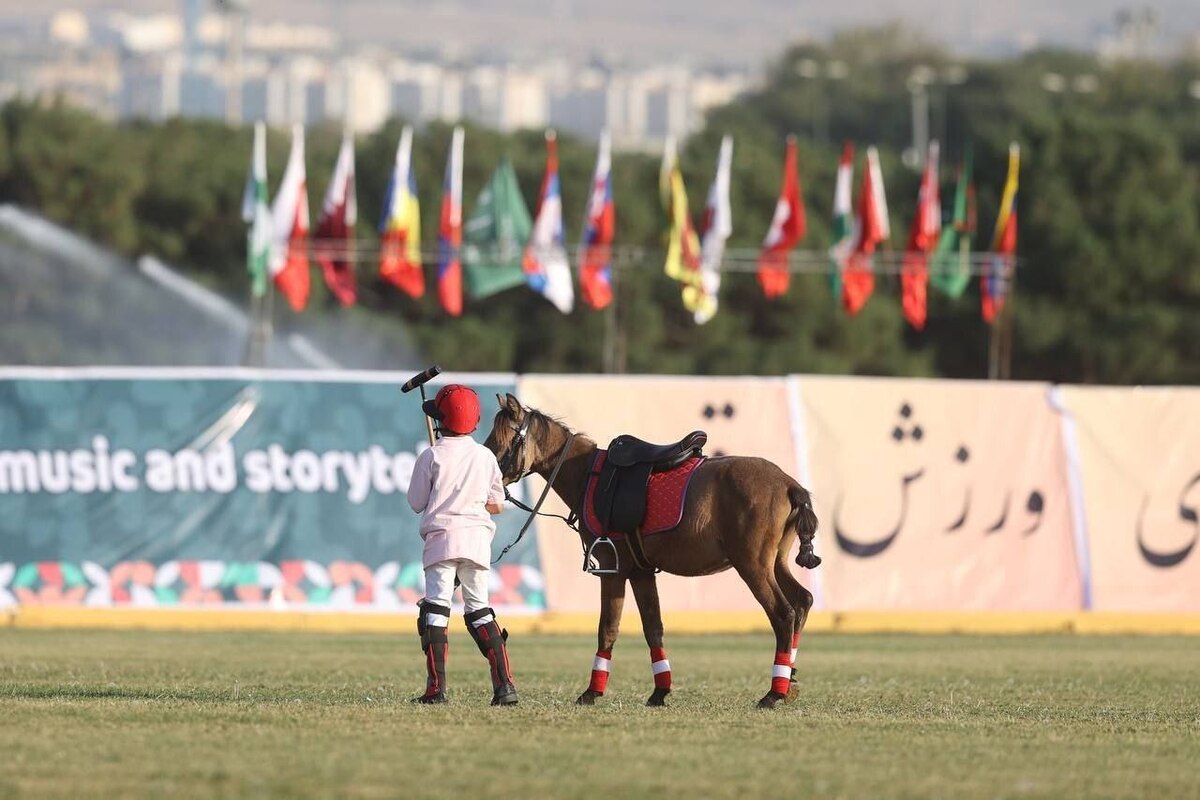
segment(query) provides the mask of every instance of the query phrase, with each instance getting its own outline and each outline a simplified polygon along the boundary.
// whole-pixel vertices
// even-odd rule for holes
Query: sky
[[[1008,53],[1043,42],[1090,49],[1115,33],[1114,15],[1122,8],[1153,9],[1161,23],[1153,44],[1171,54],[1188,42],[1200,42],[1200,0],[853,0],[603,0],[361,0],[248,0],[255,20],[283,20],[331,26],[346,33],[351,42],[368,42],[398,50],[427,49],[473,56],[484,54],[596,54],[650,61],[691,60],[759,64],[790,43],[804,38],[823,38],[843,27],[902,20],[965,55]],[[91,9],[110,8],[139,12],[176,13],[182,0],[38,0],[0,0],[0,18],[38,17],[63,8]]]

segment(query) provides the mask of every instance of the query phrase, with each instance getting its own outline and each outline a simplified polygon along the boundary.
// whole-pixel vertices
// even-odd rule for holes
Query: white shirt
[[[484,568],[489,568],[492,542],[496,528],[486,505],[489,501],[500,503],[504,500],[502,477],[495,456],[486,448],[467,436],[443,436],[431,447],[422,452],[416,460],[407,496],[413,511],[423,514],[419,533],[424,541],[423,567],[451,559],[466,558]]]

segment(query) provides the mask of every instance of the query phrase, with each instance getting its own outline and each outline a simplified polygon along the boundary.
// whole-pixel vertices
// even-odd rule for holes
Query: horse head
[[[534,471],[542,457],[542,440],[546,434],[545,425],[534,425],[537,418],[548,419],[535,410],[524,408],[516,397],[510,393],[503,396],[496,394],[499,408],[494,417],[492,429],[483,444],[496,456],[505,485],[515,482]]]

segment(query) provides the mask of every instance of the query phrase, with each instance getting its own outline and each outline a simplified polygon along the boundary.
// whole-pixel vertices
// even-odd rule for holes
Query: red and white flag
[[[764,239],[759,259],[758,279],[766,297],[772,299],[783,295],[789,287],[788,252],[803,239],[806,231],[806,221],[797,168],[797,149],[795,136],[788,136],[782,185],[770,228]]]
[[[343,137],[332,179],[327,189],[316,231],[315,256],[322,269],[326,285],[342,306],[350,306],[356,301],[355,254],[355,227],[357,220],[357,208],[355,190],[355,169],[353,136],[347,131]]]
[[[284,175],[272,207],[272,226],[273,236],[270,271],[274,285],[295,311],[302,311],[307,303],[310,291],[310,280],[308,254],[309,220],[305,166],[304,133],[303,126],[297,124],[293,129],[292,145]]]
[[[842,293],[843,305],[847,313],[852,316],[858,313],[867,302],[874,289],[874,268],[872,256],[878,245],[889,238],[890,232],[884,187],[876,148],[870,147],[867,151],[867,163],[859,198],[853,246],[842,280]]]
[[[902,309],[905,318],[914,329],[921,330],[925,327],[927,315],[927,294],[929,278],[929,258],[938,242],[941,231],[941,209],[938,180],[939,147],[936,140],[929,143],[927,158],[920,186],[916,210],[901,269]]]

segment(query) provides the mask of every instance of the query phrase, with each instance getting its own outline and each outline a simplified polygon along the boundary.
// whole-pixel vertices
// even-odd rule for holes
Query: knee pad
[[[494,638],[499,635],[501,645],[508,637],[508,630],[499,628],[493,608],[486,607],[476,611],[465,614],[464,618],[469,632],[481,653],[486,655],[487,651],[497,646]]]
[[[451,608],[432,603],[427,600],[421,600],[418,604],[418,610],[417,627],[423,651],[427,651],[430,642],[447,642],[447,628]],[[430,616],[441,619],[436,620],[439,624],[430,624]]]

